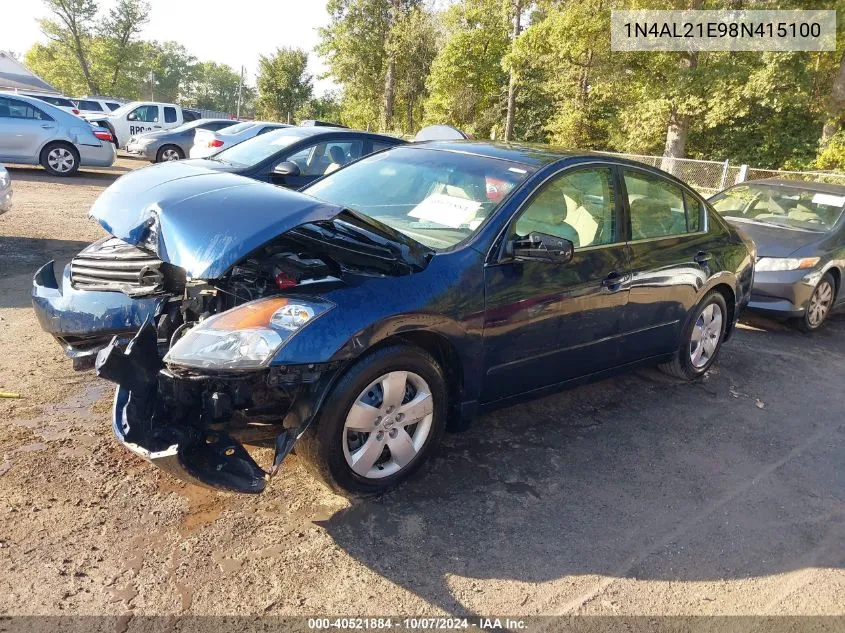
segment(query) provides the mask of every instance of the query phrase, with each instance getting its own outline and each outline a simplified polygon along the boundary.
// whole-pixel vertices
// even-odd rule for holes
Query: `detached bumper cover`
[[[127,449],[181,479],[203,486],[242,493],[261,493],[311,421],[327,389],[332,372],[312,375],[313,380],[303,383],[301,373],[292,373],[286,386],[277,380],[272,388],[291,396],[284,399],[286,413],[278,416],[273,430],[275,453],[272,467],[265,471],[255,462],[237,438],[239,434],[228,424],[233,412],[227,404],[220,405],[224,412],[214,411],[218,404],[236,402],[242,395],[236,393],[244,377],[233,378],[231,390],[218,386],[227,382],[225,378],[213,378],[218,387],[213,395],[205,387],[197,389],[195,379],[179,379],[165,370],[158,356],[155,329],[147,322],[124,350],[117,338],[98,354],[96,365],[97,375],[119,384],[114,399],[112,426],[116,437]],[[267,369],[254,376],[273,382]]]
[[[77,290],[71,285],[69,265],[65,267],[60,289],[54,270],[54,262],[51,261],[36,272],[33,280],[32,303],[41,327],[56,338],[68,356],[77,361],[93,361],[97,352],[108,344],[114,335],[126,338],[133,336],[147,318],[158,314],[167,297],[132,298],[120,292]]]

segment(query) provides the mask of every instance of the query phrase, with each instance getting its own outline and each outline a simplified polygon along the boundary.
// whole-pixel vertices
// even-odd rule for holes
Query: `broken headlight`
[[[287,297],[277,297],[253,301],[206,319],[190,330],[172,346],[164,358],[164,362],[178,365],[198,368],[239,370],[260,368],[266,365],[276,353],[294,334],[311,321],[335,306],[332,302],[313,298],[303,299]]]

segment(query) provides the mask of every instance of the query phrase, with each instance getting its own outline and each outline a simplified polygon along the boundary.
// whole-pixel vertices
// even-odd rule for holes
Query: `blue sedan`
[[[749,298],[753,277],[754,249],[693,190],[665,172],[615,158],[462,141],[410,144],[372,154],[325,176],[299,193],[180,161],[127,174],[104,192],[90,212],[111,235],[82,252],[66,269],[61,288],[49,263],[36,274],[32,298],[42,326],[78,357],[102,348],[95,363],[99,375],[117,383],[112,425],[119,440],[130,450],[181,477],[210,486],[242,492],[260,492],[294,446],[314,473],[343,494],[375,493],[394,485],[423,465],[445,430],[465,428],[478,413],[641,364],[656,364],[680,379],[695,379],[711,368]],[[274,445],[276,458],[268,469],[260,468],[244,445]]]

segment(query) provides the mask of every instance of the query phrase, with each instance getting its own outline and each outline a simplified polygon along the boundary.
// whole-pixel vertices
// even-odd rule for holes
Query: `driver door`
[[[619,341],[631,280],[625,241],[621,233],[621,206],[612,168],[607,166],[590,166],[565,170],[540,186],[508,226],[508,243],[512,244],[533,231],[571,240],[574,244],[573,259],[566,263],[512,257],[507,247],[499,261],[485,267],[485,374],[482,402],[489,402],[593,373],[619,365],[621,357]]]

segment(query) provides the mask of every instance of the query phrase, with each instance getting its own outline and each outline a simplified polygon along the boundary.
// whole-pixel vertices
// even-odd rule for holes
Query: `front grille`
[[[71,282],[73,287],[86,290],[119,291],[129,295],[153,294],[162,291],[164,279],[163,262],[153,254],[115,238],[107,238],[90,245],[71,261]]]

